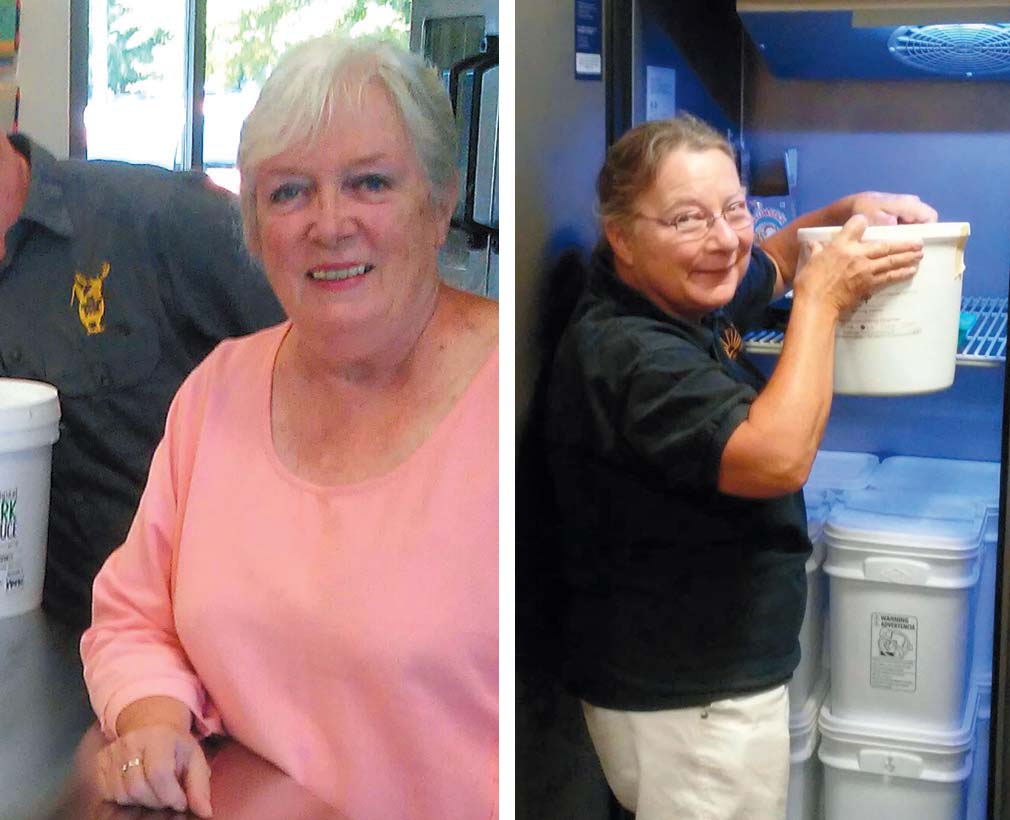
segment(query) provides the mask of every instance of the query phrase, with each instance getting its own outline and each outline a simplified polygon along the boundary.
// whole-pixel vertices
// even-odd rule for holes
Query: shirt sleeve
[[[620,428],[626,441],[644,464],[662,474],[668,483],[716,488],[723,449],[736,427],[746,418],[756,393],[753,388],[734,379],[701,349],[678,337],[658,335],[653,344],[643,348],[629,373]]]
[[[206,350],[225,338],[244,335],[278,323],[284,319],[284,314],[264,273],[244,247],[237,199],[230,192],[215,185],[203,173],[173,174],[171,196],[167,204],[153,211],[150,237],[161,266],[167,275],[165,292],[174,324],[196,337],[201,349]]]
[[[184,395],[200,373],[199,369],[183,386],[170,408],[165,436],[154,453],[147,485],[125,542],[108,559],[94,582],[92,626],[82,636],[81,649],[86,686],[105,736],[112,740],[116,735],[116,721],[123,708],[138,699],[158,695],[170,696],[186,704],[194,716],[194,729],[199,737],[224,731],[220,716],[197,676],[176,633],[172,598],[174,565],[199,422],[201,401],[188,401]]]

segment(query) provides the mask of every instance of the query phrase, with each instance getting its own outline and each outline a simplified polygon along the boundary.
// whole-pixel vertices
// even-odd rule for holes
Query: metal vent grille
[[[1010,24],[948,24],[944,25],[904,26],[895,29],[888,41],[888,49],[898,61],[917,69],[938,74],[971,77],[1010,72]]]

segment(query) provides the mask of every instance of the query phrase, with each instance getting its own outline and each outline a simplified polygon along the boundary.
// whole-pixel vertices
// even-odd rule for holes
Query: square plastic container
[[[822,533],[830,508],[822,493],[813,503],[808,495],[807,502],[808,533],[813,546],[812,553],[806,562],[807,596],[804,616],[799,638],[801,653],[799,664],[794,672],[789,685],[790,709],[791,716],[803,710],[818,682],[827,671],[826,645],[825,640],[827,597],[827,580],[822,569],[825,552]]]
[[[911,491],[931,497],[940,494],[958,495],[974,499],[983,505],[986,511],[982,540],[982,567],[973,619],[972,656],[971,664],[973,677],[991,680],[993,651],[996,560],[999,520],[1000,463],[897,456],[884,459],[871,476],[869,487],[893,491]]]
[[[829,705],[822,707],[819,720],[820,742],[818,756],[823,766],[824,820],[961,820],[964,816],[967,780],[972,769],[975,709],[973,704],[962,717],[961,725],[951,732],[931,732],[842,719],[833,714]]]
[[[991,682],[976,682],[977,706],[973,753],[973,765],[967,788],[967,805],[966,820],[986,820],[988,793],[988,769],[989,757],[991,702]]]
[[[840,719],[938,732],[953,732],[962,724],[968,696],[971,598],[979,579],[983,509],[969,500],[948,496],[926,499],[921,495],[866,489],[834,507],[823,532],[827,549],[824,569],[829,577],[831,604],[830,632],[832,711]]]
[[[880,462],[877,456],[869,453],[841,451],[819,450],[816,456],[808,479],[804,487],[805,500],[809,503],[821,493],[831,503],[851,492],[862,490],[868,487],[872,475],[878,467]]]
[[[827,692],[827,678],[825,674],[820,680],[806,701],[791,710],[789,722],[790,740],[790,772],[787,799],[786,820],[820,820],[823,816],[822,783],[822,767],[816,753],[819,737],[817,725],[819,713]]]

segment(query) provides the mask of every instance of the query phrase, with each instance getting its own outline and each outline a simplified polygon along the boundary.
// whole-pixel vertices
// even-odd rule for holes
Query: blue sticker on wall
[[[602,78],[602,0],[575,0],[575,79],[590,79],[597,80]]]

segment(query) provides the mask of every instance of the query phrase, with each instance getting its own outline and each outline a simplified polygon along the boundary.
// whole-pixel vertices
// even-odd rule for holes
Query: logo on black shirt
[[[724,350],[729,359],[736,361],[743,347],[743,341],[741,335],[734,325],[730,324],[721,330],[720,339]]]

